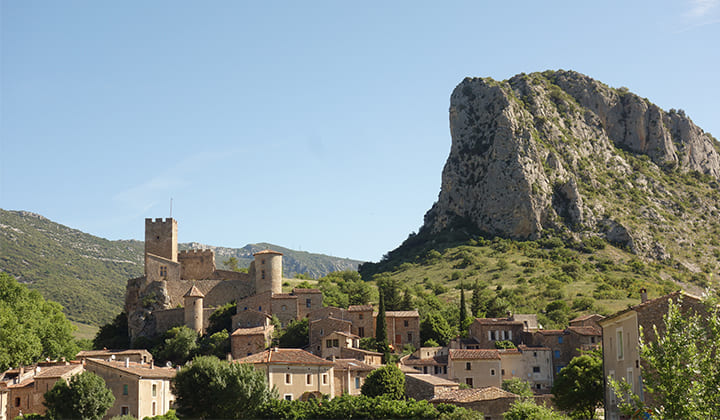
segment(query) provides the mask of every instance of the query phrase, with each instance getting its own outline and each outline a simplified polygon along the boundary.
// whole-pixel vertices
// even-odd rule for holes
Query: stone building
[[[655,341],[654,326],[661,335],[664,331],[663,317],[667,312],[669,299],[680,306],[681,312],[685,314],[694,313],[705,314],[705,308],[701,298],[679,291],[649,301],[643,290],[641,303],[616,313],[598,322],[602,329],[603,355],[603,364],[605,383],[605,407],[606,419],[613,420],[620,418],[620,414],[615,396],[608,383],[608,378],[623,379],[631,386],[631,390],[638,395],[644,402],[652,407],[653,402],[650,396],[645,393],[642,377],[642,373],[646,368],[639,354],[640,328],[643,332],[645,342]]]
[[[521,398],[517,395],[503,390],[494,386],[477,389],[469,389],[449,390],[441,393],[429,401],[433,404],[438,404],[443,403],[450,404],[476,411],[482,412],[485,420],[501,420],[504,418],[503,414],[509,410],[511,405]]]
[[[500,353],[497,349],[473,350],[466,350],[450,349],[448,356],[448,374],[447,378],[453,381],[466,384],[472,388],[479,388],[491,386],[500,387],[502,382]]]
[[[405,396],[417,400],[431,400],[441,394],[449,391],[458,390],[460,385],[456,382],[451,381],[434,375],[414,373],[405,373]]]
[[[260,352],[268,348],[272,342],[272,337],[274,330],[274,326],[270,324],[256,327],[244,328],[238,328],[230,335],[231,347],[231,354],[233,359],[237,359]]]
[[[319,357],[300,349],[287,349],[273,348],[236,360],[236,362],[253,364],[255,368],[264,372],[269,388],[276,387],[280,398],[288,400],[316,398],[320,398],[324,395],[335,396],[333,362]]]
[[[420,373],[434,375],[443,378],[447,378],[448,370],[448,353],[449,349],[446,347],[421,347],[411,354],[400,359],[400,364],[413,368]]]
[[[526,335],[526,342],[533,347],[542,347],[549,348],[552,353],[553,374],[555,378],[560,370],[564,367],[575,357],[579,356],[585,351],[589,351],[599,347],[602,342],[601,332],[599,328],[592,326],[570,326],[563,330],[538,330]]]
[[[282,294],[282,253],[266,250],[255,253],[247,273],[216,269],[213,250],[202,250],[178,251],[177,233],[178,227],[176,219],[162,219],[145,219],[145,276],[128,280],[126,288],[125,308],[128,318],[128,330],[132,339],[141,336],[155,336],[175,326],[186,325],[197,331],[203,331],[208,326],[210,314],[217,308],[231,301],[238,302],[238,314],[233,321],[233,327],[257,322],[254,314],[240,312],[245,307],[270,315],[277,315],[285,326],[290,320],[304,318],[310,311],[322,307],[322,295],[318,289],[296,289],[290,294]]]
[[[88,358],[102,359],[106,360],[111,359],[122,360],[129,359],[131,362],[153,364],[153,357],[151,353],[144,349],[128,349],[124,350],[86,350],[78,352],[75,359],[83,363]]]
[[[544,347],[529,347],[524,345],[520,345],[515,349],[503,349],[499,350],[501,361],[501,379],[505,380],[513,378],[519,378],[528,382],[533,391],[537,393],[545,392],[549,393],[553,384],[553,368],[551,354],[551,349]]]
[[[170,388],[170,381],[176,375],[176,370],[171,368],[156,367],[152,364],[137,363],[131,362],[127,359],[123,361],[113,361],[88,358],[85,363],[85,368],[103,378],[116,399],[104,418],[106,419],[121,415],[131,415],[139,419],[150,416],[163,415],[172,407],[175,399]]]
[[[337,358],[332,360],[334,368],[334,396],[340,396],[346,393],[352,395],[360,395],[362,385],[370,372],[378,367],[365,363],[354,358],[345,359]]]
[[[479,348],[484,349],[488,349],[495,348],[496,341],[510,341],[517,345],[522,344],[523,333],[525,330],[525,325],[524,321],[516,320],[510,316],[506,318],[476,318],[469,327],[469,335],[479,344]]]

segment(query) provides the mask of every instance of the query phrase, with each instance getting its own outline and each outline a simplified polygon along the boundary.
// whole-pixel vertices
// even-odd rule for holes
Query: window
[[[16,397],[15,400],[15,407],[19,407],[21,404],[21,399],[20,397]]]
[[[258,309],[258,311],[262,311],[262,306],[259,306]]]
[[[312,374],[307,374],[306,377],[306,385],[311,385],[312,383]]]
[[[447,374],[447,366],[443,366],[443,373],[446,374]]]
[[[358,334],[360,337],[364,337],[365,336],[364,331],[364,327],[359,327],[358,330]]]
[[[286,305],[282,305],[281,308],[282,311],[286,311],[287,310],[287,306]]]
[[[157,415],[156,414],[156,401],[153,401],[152,404],[152,411],[151,411],[153,416]]]
[[[541,384],[537,383],[539,384],[536,384],[536,389],[540,390],[541,388]]]
[[[591,343],[594,344],[595,342],[595,337],[591,337]]]
[[[160,276],[163,277],[167,277],[167,266],[160,266]]]
[[[261,270],[261,279],[265,279],[265,270]]]
[[[333,347],[339,347],[339,340],[337,339],[333,339],[332,342]]]
[[[563,336],[558,336],[558,343],[561,344],[563,343]]]
[[[490,374],[492,375],[490,376],[495,376],[495,369],[491,369]]]
[[[540,367],[538,366],[533,366],[533,373],[540,373]]]
[[[121,415],[128,415],[129,413],[129,407],[127,406],[122,406],[121,409]]]
[[[507,338],[506,331],[502,330],[504,331],[500,331],[500,337],[503,339],[501,340],[506,340]]]
[[[310,298],[307,298],[306,301],[306,306],[307,308],[311,308],[312,307],[312,303]]]
[[[466,378],[465,381],[466,384],[472,388],[473,386],[473,378]]]
[[[496,339],[496,331],[489,331],[489,336],[491,341],[495,341]]]
[[[125,384],[123,386],[123,395],[128,395],[129,391],[128,393],[128,386],[129,385]]]
[[[556,366],[556,373],[559,373],[564,366],[560,365]]]
[[[291,378],[291,374],[287,373],[285,375],[285,384],[289,385],[292,384]]]
[[[292,394],[285,394],[284,397],[285,400],[290,401],[292,400]]]
[[[630,385],[630,390],[634,392],[635,387],[634,386],[634,372],[632,367],[631,367],[627,369],[626,379],[627,383]]]
[[[408,341],[408,342],[412,342],[412,334],[413,333],[409,332],[407,333]]]
[[[505,375],[505,370],[503,369],[501,369],[501,375],[505,376],[503,375]]]
[[[327,381],[328,375],[324,373],[323,375],[322,373],[322,384],[325,385],[327,384]]]
[[[616,332],[617,340],[616,345],[617,355],[617,359],[621,361],[624,357],[623,335],[623,330],[619,328]]]
[[[265,260],[263,259],[261,259],[261,265],[264,265],[265,264]]]
[[[359,320],[363,320],[363,315],[361,312],[359,315]]]
[[[554,350],[554,358],[560,358],[560,351],[558,350]]]
[[[466,362],[466,365],[465,370],[471,370],[471,362]]]
[[[328,339],[327,341],[326,339],[326,348],[331,348],[332,346],[332,340]]]
[[[408,320],[404,320],[404,327],[408,327],[409,326],[409,322]]]
[[[536,357],[537,357],[537,352],[533,352],[533,356]]]
[[[152,397],[156,397],[157,395],[157,386],[156,384],[152,384],[152,388],[151,386],[152,392]]]
[[[358,389],[361,387],[360,378],[361,377],[355,377],[355,388]]]

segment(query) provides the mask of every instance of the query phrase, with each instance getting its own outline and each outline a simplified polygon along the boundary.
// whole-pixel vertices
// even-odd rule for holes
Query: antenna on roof
[[[172,208],[173,200],[171,196],[170,201],[170,218],[172,218]]]

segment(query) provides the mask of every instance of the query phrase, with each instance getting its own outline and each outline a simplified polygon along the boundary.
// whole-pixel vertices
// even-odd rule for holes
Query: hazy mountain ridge
[[[9,211],[0,209],[0,269],[16,277],[19,281],[40,292],[45,298],[62,304],[69,319],[94,325],[101,325],[109,321],[122,310],[127,279],[143,275],[143,262],[144,242],[135,240],[124,240],[110,241],[54,222],[40,215],[25,211]],[[215,250],[217,268],[223,268],[222,262],[232,256],[238,258],[240,267],[248,266],[253,252],[268,248],[284,253],[284,272],[286,276],[296,273],[303,273],[315,277],[321,277],[332,271],[357,269],[358,261],[293,250],[269,244],[251,244],[239,249],[189,243],[179,245],[179,249],[193,249],[202,248]]]

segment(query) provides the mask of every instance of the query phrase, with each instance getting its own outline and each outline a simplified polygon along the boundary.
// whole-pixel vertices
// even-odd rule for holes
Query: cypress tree
[[[376,319],[376,340],[379,345],[387,340],[387,330],[385,310],[384,294],[380,290],[379,302],[379,306],[378,315]]]
[[[481,292],[481,288],[480,284],[478,280],[476,280],[473,289],[471,300],[471,312],[473,317],[478,317],[482,309]]]
[[[465,297],[464,290],[464,284],[461,283],[460,288],[461,286],[460,293],[460,302],[459,325],[459,330],[462,334],[466,323],[467,317],[467,313]]]

